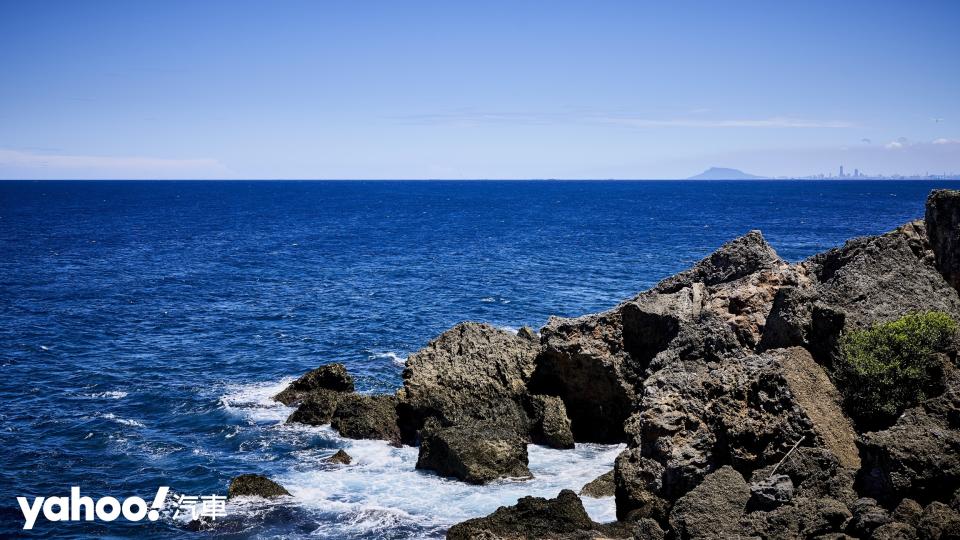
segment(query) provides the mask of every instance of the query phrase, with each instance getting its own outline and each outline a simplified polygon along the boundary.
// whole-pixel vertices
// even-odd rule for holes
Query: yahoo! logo
[[[121,501],[113,497],[104,497],[95,501],[89,497],[80,495],[80,487],[72,486],[70,496],[36,497],[31,505],[26,497],[17,497],[25,521],[23,530],[31,530],[42,512],[44,517],[50,522],[71,521],[93,521],[94,519],[108,522],[113,521],[122,515],[125,519],[134,522],[142,520],[146,517],[153,522],[159,519],[169,489],[166,485],[159,488],[150,507],[141,497],[129,497]]]

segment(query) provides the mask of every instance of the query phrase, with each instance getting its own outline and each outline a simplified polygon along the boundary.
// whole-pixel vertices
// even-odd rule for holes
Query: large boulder
[[[312,392],[323,390],[348,393],[354,391],[354,381],[342,363],[334,363],[321,366],[305,374],[291,383],[288,387],[276,395],[274,399],[286,405],[296,405]]]
[[[280,485],[264,476],[256,474],[244,474],[232,479],[228,489],[228,498],[232,498],[242,496],[252,496],[266,498],[272,498],[291,495],[288,491]]]
[[[453,526],[447,533],[448,540],[501,539],[580,539],[603,538],[628,538],[632,535],[625,529],[601,525],[592,521],[575,493],[570,490],[562,490],[555,499],[547,499],[536,497],[523,497],[513,506],[499,508],[492,514],[485,517],[472,519]]]
[[[729,466],[725,466],[706,476],[702,483],[677,501],[670,514],[669,523],[678,539],[711,539],[731,537],[741,533],[740,521],[744,514],[751,494],[750,489],[741,474]]]
[[[486,324],[467,322],[454,326],[429,343],[425,348],[410,356],[403,373],[403,387],[398,391],[399,409],[404,437],[407,442],[415,443],[418,432],[428,418],[435,418],[445,425],[477,423],[494,424],[528,437],[530,424],[525,405],[527,390],[526,385],[533,371],[539,345],[535,340],[513,334]]]
[[[338,403],[331,419],[331,427],[337,430],[342,436],[357,439],[378,439],[385,440],[396,446],[401,445],[401,438],[396,407],[398,403],[393,395],[379,395],[345,394]]]
[[[927,235],[934,257],[936,267],[948,282],[956,289],[960,289],[960,190],[933,190],[926,202],[925,222]]]
[[[432,470],[444,476],[454,477],[470,483],[483,484],[502,478],[528,478],[532,476],[528,468],[526,441],[512,430],[503,429],[496,425],[457,425],[445,427],[432,418],[425,425],[421,433],[421,441],[416,468]]]

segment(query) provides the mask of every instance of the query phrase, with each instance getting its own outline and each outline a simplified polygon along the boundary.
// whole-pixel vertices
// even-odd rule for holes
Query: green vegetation
[[[850,333],[842,337],[840,343],[841,357],[835,372],[848,411],[863,427],[872,427],[891,422],[904,410],[938,391],[942,384],[942,370],[938,354],[953,348],[959,325],[948,315],[941,312],[910,313],[894,321],[878,324],[868,329]]]

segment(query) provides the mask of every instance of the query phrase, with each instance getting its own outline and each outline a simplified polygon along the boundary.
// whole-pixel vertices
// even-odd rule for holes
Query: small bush
[[[848,411],[861,426],[872,429],[892,421],[904,410],[940,390],[942,383],[942,370],[938,354],[953,349],[959,325],[948,315],[941,312],[910,313],[894,321],[875,325],[868,329],[849,333],[840,339],[840,357],[835,374]]]

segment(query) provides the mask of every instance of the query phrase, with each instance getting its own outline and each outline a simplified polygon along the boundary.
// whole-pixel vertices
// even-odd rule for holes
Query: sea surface
[[[555,496],[563,487],[575,489],[610,468],[620,447],[583,444],[568,452],[530,446],[533,480],[474,487],[415,470],[416,448],[394,449],[381,442],[343,440],[327,427],[295,427],[282,424],[291,410],[268,399],[296,376],[325,362],[345,362],[363,392],[391,392],[400,386],[404,359],[445,329],[462,320],[485,321],[504,328],[541,327],[550,315],[570,316],[605,309],[704,257],[725,241],[758,228],[785,259],[796,261],[860,235],[878,234],[922,215],[925,196],[934,187],[960,187],[957,182],[893,181],[788,181],[244,182],[5,182],[0,188],[0,536],[25,534],[16,496],[62,496],[78,485],[83,495],[153,498],[159,485],[171,486],[171,497],[225,494],[230,477],[251,471],[273,477],[294,493],[295,504],[231,503],[220,530],[197,537],[440,538],[452,523],[486,514],[525,495]],[[157,522],[51,523],[41,518],[31,535],[45,537],[180,537],[186,534],[184,515],[173,517],[172,502]],[[594,519],[614,520],[613,499],[583,499]],[[321,461],[340,447],[356,457],[356,466],[334,468]]]

